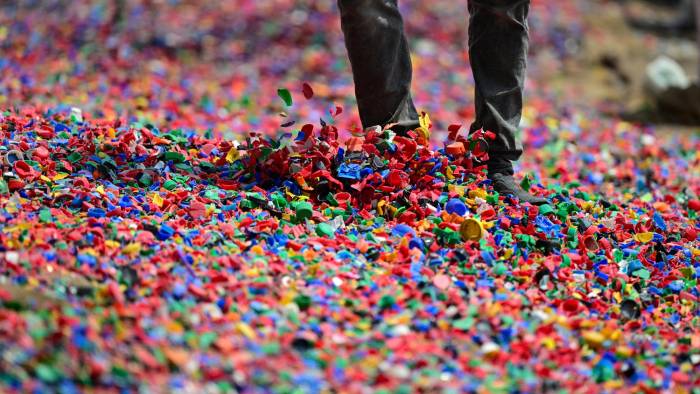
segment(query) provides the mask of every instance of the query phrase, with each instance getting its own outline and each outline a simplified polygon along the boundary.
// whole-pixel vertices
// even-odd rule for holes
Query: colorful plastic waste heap
[[[379,129],[359,132],[351,100],[352,90],[331,1],[314,2],[306,12],[303,2],[257,0],[197,8],[187,1],[175,2],[153,17],[173,19],[170,30],[200,20],[189,36],[142,37],[139,28],[149,25],[146,2],[131,1],[124,22],[111,22],[109,8],[99,1],[46,14],[29,7],[2,11],[0,74],[0,159],[4,173],[0,182],[0,392],[180,390],[186,392],[363,392],[367,390],[408,393],[420,390],[455,392],[649,392],[700,387],[700,246],[697,241],[700,183],[700,138],[689,134],[671,135],[613,120],[584,109],[563,107],[540,86],[535,63],[523,130],[529,156],[520,168],[523,187],[551,201],[537,208],[495,193],[481,170],[491,132],[467,135],[469,75],[461,52],[448,50],[436,60],[424,56],[450,47],[462,21],[449,12],[467,12],[447,1],[441,12],[420,1],[404,2],[418,40],[417,75],[428,82],[417,87],[416,99],[436,108],[421,116],[421,128],[404,137]],[[580,31],[575,6],[539,5],[533,11],[534,42],[567,57],[565,42]],[[300,64],[287,73],[273,51],[247,58],[241,27],[225,27],[235,11],[248,27],[263,32],[251,46],[277,45]],[[269,21],[272,12],[289,12],[294,34],[284,36],[284,21]],[[102,49],[75,37],[97,32],[112,46]],[[211,63],[193,61],[196,52],[211,55]],[[234,69],[216,72],[220,61],[233,62]],[[445,17],[445,29],[427,26]]]

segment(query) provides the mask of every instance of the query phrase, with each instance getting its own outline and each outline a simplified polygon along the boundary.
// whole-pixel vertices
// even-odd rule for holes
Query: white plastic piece
[[[682,67],[674,60],[664,55],[663,54],[647,65],[646,72],[647,84],[653,93],[659,93],[673,87],[683,89],[689,87],[691,82]]]

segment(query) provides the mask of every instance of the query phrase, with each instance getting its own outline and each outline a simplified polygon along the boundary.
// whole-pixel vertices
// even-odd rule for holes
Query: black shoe
[[[492,184],[494,188],[499,194],[506,195],[511,195],[517,197],[521,203],[529,203],[535,205],[542,205],[548,203],[547,199],[537,196],[535,196],[526,191],[519,185],[515,181],[513,175],[495,172],[497,173],[491,173],[487,176],[492,180]]]

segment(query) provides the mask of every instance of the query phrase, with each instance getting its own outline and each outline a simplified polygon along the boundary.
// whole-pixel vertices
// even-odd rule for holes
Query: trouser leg
[[[517,161],[522,153],[522,145],[516,136],[522,113],[524,84],[529,40],[527,19],[530,0],[469,0],[470,23],[469,30],[469,54],[475,81],[475,96],[476,118],[471,127],[471,132],[482,128],[496,133],[496,140],[490,142],[489,155],[493,162],[500,161],[504,166],[508,166],[510,161]],[[493,170],[489,162],[489,171]]]
[[[695,22],[697,38],[697,43],[698,53],[700,53],[700,0],[695,0],[694,2],[695,14]],[[698,84],[700,84],[700,65],[699,63],[698,70]]]
[[[408,44],[404,32],[403,22],[396,0],[338,0],[343,31],[352,69],[360,117],[364,127],[379,125],[383,126],[389,123],[417,123],[418,115],[410,94],[412,68]]]

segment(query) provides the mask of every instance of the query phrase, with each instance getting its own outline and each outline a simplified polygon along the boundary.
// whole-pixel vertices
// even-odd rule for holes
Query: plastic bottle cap
[[[313,207],[311,203],[304,201],[300,201],[295,206],[295,212],[297,220],[303,220],[311,218],[313,215]]]
[[[466,218],[460,226],[460,233],[464,241],[475,241],[481,239],[484,233],[484,229],[482,224],[479,220],[472,218]]]
[[[451,198],[447,203],[445,207],[446,211],[450,214],[456,214],[462,216],[466,214],[467,210],[466,206],[461,199],[457,198]]]
[[[446,153],[452,156],[462,156],[466,154],[466,150],[463,143],[461,142],[456,142],[449,144],[446,148]]]

